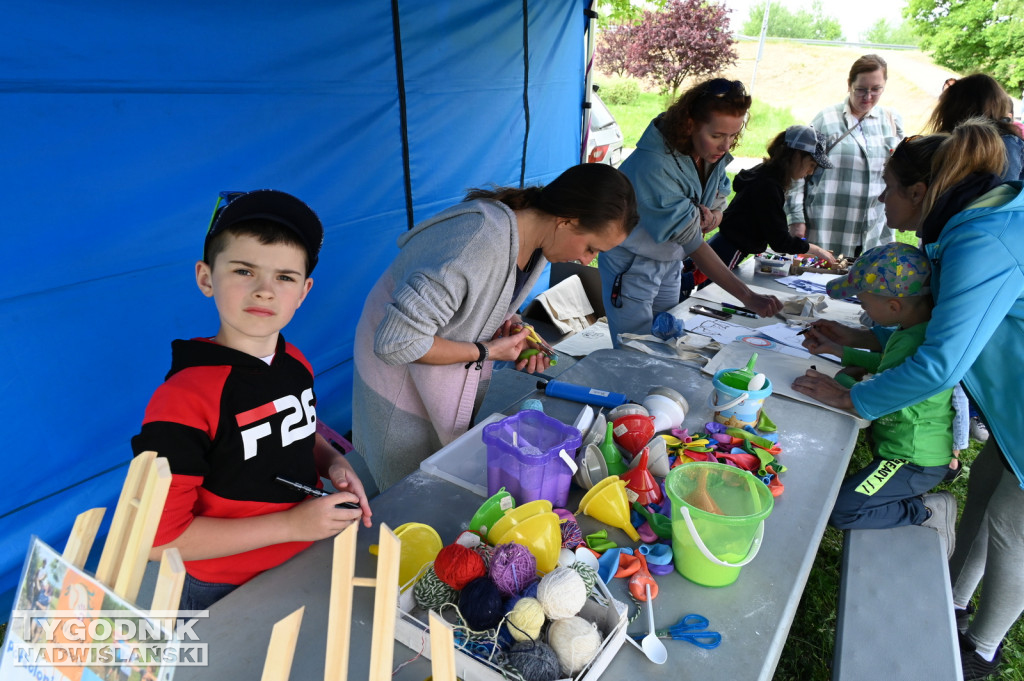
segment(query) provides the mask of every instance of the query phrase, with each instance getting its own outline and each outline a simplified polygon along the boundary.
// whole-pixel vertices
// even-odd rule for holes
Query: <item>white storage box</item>
[[[489,416],[464,434],[420,463],[420,469],[470,491],[482,497],[481,502],[488,497],[487,490],[487,461],[486,448],[482,439],[483,427],[506,418],[504,414],[496,413]]]
[[[592,598],[587,600],[579,616],[596,624],[603,635],[602,643],[594,659],[572,679],[576,681],[594,681],[601,676],[621,646],[626,634],[626,605],[613,599],[611,606],[604,606]],[[416,653],[430,658],[430,638],[427,613],[415,605],[412,588],[406,588],[399,598],[399,610],[395,626],[395,639]],[[507,678],[499,667],[486,660],[475,656],[457,647],[455,655],[456,675],[465,681],[503,681]]]

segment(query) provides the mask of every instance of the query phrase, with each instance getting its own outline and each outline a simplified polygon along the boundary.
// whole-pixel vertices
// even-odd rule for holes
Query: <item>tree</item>
[[[630,74],[631,52],[635,44],[634,27],[631,23],[609,27],[600,33],[597,45],[595,49],[595,58],[602,71],[608,74],[623,76]]]
[[[886,19],[880,18],[863,35],[864,40],[871,43],[895,45],[918,45],[919,39],[910,23],[905,21],[896,26],[891,25]]]
[[[810,11],[804,9],[794,12],[778,2],[771,2],[767,32],[768,37],[828,40],[843,40],[844,38],[839,21],[834,17],[825,15],[821,1],[815,0]],[[766,2],[762,2],[751,7],[747,21],[743,26],[742,32],[746,35],[756,36],[760,34]]]
[[[919,36],[922,49],[930,51],[936,62],[959,72],[983,71],[990,74],[1012,93],[1017,94],[1024,83],[1024,64],[1018,55],[1024,40],[1024,0],[910,0],[903,14]]]
[[[638,23],[642,18],[644,8],[660,10],[664,7],[666,0],[608,0],[601,0],[598,6],[599,17],[598,22],[602,28],[621,25]]]
[[[613,69],[617,58],[624,61],[624,70],[634,77],[645,79],[659,86],[674,99],[677,95],[680,86],[687,78],[704,76],[716,73],[735,62],[737,58],[729,28],[726,7],[711,0],[667,0],[662,11],[645,10],[640,22],[631,26],[620,26],[603,34],[598,59],[602,69]],[[611,47],[608,39],[614,34],[613,43],[621,30],[628,38],[628,44]]]

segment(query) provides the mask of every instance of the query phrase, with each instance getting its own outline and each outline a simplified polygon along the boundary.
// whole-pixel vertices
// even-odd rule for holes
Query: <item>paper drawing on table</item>
[[[796,357],[809,357],[810,353],[800,348],[791,347],[764,336],[756,335],[739,336],[735,340],[745,343],[755,348],[759,351],[765,350],[769,350]]]
[[[582,357],[601,349],[611,349],[613,346],[608,325],[603,321],[599,321],[572,335],[555,345],[554,349],[558,352],[575,357]]]

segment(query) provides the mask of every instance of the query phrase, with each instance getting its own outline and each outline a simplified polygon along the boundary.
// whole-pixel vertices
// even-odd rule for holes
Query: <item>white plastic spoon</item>
[[[765,373],[756,373],[749,381],[747,390],[752,391],[762,390],[767,380]]]
[[[664,664],[667,659],[667,650],[665,646],[656,634],[654,622],[653,607],[653,601],[650,590],[650,585],[646,583],[645,587],[648,613],[649,629],[649,633],[642,640],[642,649],[650,661],[656,664]]]

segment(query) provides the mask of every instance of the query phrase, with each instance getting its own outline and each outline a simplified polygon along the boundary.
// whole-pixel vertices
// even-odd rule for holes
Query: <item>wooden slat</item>
[[[335,538],[333,544],[333,558],[326,645],[324,681],[346,681],[349,661],[351,623],[356,555],[357,523],[353,523]]]
[[[445,620],[432,609],[429,613],[429,623],[432,677],[433,681],[456,681],[455,663],[454,634],[453,630]]]
[[[142,580],[171,482],[171,475],[166,458],[157,457],[147,472],[147,476],[136,514],[124,548],[122,562],[118,575],[113,587],[113,591],[129,602],[135,602]]]
[[[151,610],[164,611],[178,611],[182,592],[185,580],[186,572],[178,549],[170,548],[163,551],[156,584],[151,606]]]
[[[62,556],[69,564],[83,569],[90,552],[106,509],[102,508],[93,508],[78,515],[72,529]]]
[[[394,649],[394,632],[397,609],[399,570],[401,542],[386,524],[382,524],[380,530],[379,552],[376,579],[376,592],[374,605],[373,628],[369,674],[370,681],[387,681],[391,678]]]
[[[262,681],[288,681],[293,660],[296,643],[304,611],[304,605],[275,624],[272,631],[262,676]]]
[[[145,451],[135,457],[129,467],[125,482],[123,485],[95,576],[103,584],[111,586],[116,582],[120,568],[123,562],[125,545],[137,511],[147,473],[157,456],[157,452]]]

